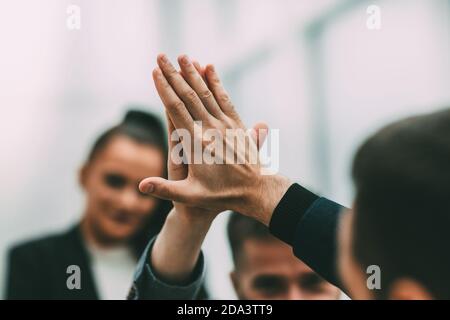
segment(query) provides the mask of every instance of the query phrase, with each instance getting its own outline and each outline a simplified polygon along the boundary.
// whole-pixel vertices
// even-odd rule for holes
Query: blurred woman
[[[166,177],[166,162],[167,152],[165,128],[156,116],[139,111],[129,111],[122,122],[106,131],[96,140],[79,175],[80,184],[86,195],[86,204],[81,221],[67,231],[24,243],[14,247],[9,253],[7,288],[6,297],[12,299],[125,299],[132,282],[133,274],[139,257],[151,237],[158,233],[171,206],[169,202],[165,202],[142,194],[138,189],[139,182],[144,178],[150,176]],[[77,279],[69,278],[79,276],[79,285],[76,284]]]

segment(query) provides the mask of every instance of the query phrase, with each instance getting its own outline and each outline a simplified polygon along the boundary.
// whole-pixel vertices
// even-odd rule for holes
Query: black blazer
[[[60,234],[52,235],[39,239],[20,244],[11,249],[8,256],[8,262],[6,296],[7,299],[99,299],[98,294],[93,277],[88,254],[81,235],[79,225],[76,225],[65,232]],[[71,275],[66,272],[69,265],[79,265],[81,272],[81,290],[69,290],[66,285],[67,278]]]
[[[91,262],[81,234],[79,225],[77,224],[65,232],[20,244],[14,247],[9,251],[7,276],[6,299],[88,299],[97,300],[99,297],[91,267]],[[80,267],[81,273],[81,290],[68,290],[66,283],[68,278],[71,274],[66,273],[69,265],[76,265]],[[208,297],[203,287],[197,299],[203,299]],[[136,250],[137,259],[144,250]],[[128,293],[124,292],[124,300]],[[132,284],[130,279],[130,289]]]
[[[345,292],[337,270],[337,231],[341,215],[345,213],[344,207],[332,201],[317,195],[297,184],[293,184],[287,191],[275,209],[270,222],[269,227],[273,235],[292,246],[295,255],[309,266],[326,280],[338,287]]]

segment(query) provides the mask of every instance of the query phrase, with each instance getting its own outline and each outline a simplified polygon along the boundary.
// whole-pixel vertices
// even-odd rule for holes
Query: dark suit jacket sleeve
[[[133,283],[129,293],[127,299],[132,300],[169,300],[173,299],[182,300],[191,300],[197,297],[203,283],[205,275],[205,269],[203,253],[200,253],[199,259],[191,277],[185,284],[176,285],[167,283],[158,278],[150,263],[150,258],[154,242],[156,238],[155,236],[149,243],[141,257],[136,270]]]
[[[337,233],[339,218],[344,211],[342,206],[330,200],[320,197],[297,184],[293,184],[288,190],[277,206],[274,212],[269,226],[272,234],[293,247],[294,254],[309,266],[326,280],[335,285],[341,288],[341,282],[338,276],[337,269],[336,253],[337,249]]]

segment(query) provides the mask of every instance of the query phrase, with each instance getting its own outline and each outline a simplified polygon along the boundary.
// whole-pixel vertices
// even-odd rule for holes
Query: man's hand
[[[185,204],[186,208],[191,207],[207,209],[206,214],[231,209],[252,217],[268,225],[273,211],[281,198],[291,184],[287,179],[280,176],[265,176],[261,174],[261,168],[258,158],[257,142],[255,143],[254,131],[247,131],[235,110],[212,65],[206,66],[204,79],[187,56],[180,56],[179,61],[181,73],[177,71],[164,55],[158,55],[158,68],[154,70],[153,75],[157,90],[166,108],[167,115],[176,130],[183,129],[190,133],[191,139],[182,140],[183,149],[188,160],[187,177],[176,181],[153,177],[143,180],[140,185],[141,191],[165,199]],[[195,121],[201,121],[203,131],[212,129],[221,134],[225,155],[217,155],[224,164],[193,163],[195,158],[193,145],[200,144],[204,148],[208,148],[209,141],[205,141],[199,130],[199,124]],[[229,131],[244,133],[234,135],[232,140],[226,135]],[[227,153],[230,149],[232,157]],[[233,139],[237,137],[237,144]]]
[[[183,218],[192,222],[196,222],[208,227],[214,219],[220,212],[216,210],[210,210],[192,206],[189,206],[180,202],[173,201],[175,211],[170,214],[174,215],[183,216]],[[168,179],[171,181],[180,181],[186,179],[188,174],[188,169],[187,165],[182,163],[178,164],[174,162],[170,155],[174,147],[176,142],[171,140],[170,138],[175,129],[169,117],[167,116],[169,143],[168,168]]]

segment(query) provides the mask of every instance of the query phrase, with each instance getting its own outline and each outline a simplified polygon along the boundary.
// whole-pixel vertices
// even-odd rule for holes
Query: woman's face
[[[158,199],[139,193],[138,184],[143,178],[151,176],[160,176],[164,175],[165,162],[162,150],[147,144],[141,144],[125,136],[118,135],[112,138],[103,149],[99,151],[91,161],[84,166],[81,172],[81,183],[86,193],[87,199],[87,206],[83,222],[97,241],[108,243],[126,241],[135,234],[158,205]]]

